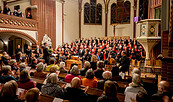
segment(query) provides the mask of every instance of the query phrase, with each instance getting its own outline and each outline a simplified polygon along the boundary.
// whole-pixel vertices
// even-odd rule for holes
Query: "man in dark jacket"
[[[123,78],[121,79],[124,79],[125,73],[125,72],[129,70],[129,67],[130,63],[129,59],[126,55],[126,53],[127,52],[123,51],[121,53],[122,58],[121,56],[121,61],[119,67],[120,72],[122,72],[120,76]]]
[[[45,63],[49,64],[49,62],[50,54],[48,50],[48,46],[47,43],[44,43],[43,53],[43,57],[45,61]]]
[[[10,10],[11,11],[7,4],[6,3],[4,10],[3,9],[3,14],[7,14]]]

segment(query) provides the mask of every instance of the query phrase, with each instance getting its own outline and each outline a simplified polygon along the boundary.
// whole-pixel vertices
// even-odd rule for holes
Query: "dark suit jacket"
[[[121,56],[121,61],[120,66],[121,66],[123,67],[119,70],[123,71],[127,71],[129,68],[130,62],[128,57],[127,56],[123,56],[122,58]]]
[[[47,47],[44,47],[43,50],[43,58],[45,59],[45,63],[46,63],[50,62],[48,61],[50,56],[50,54]]]

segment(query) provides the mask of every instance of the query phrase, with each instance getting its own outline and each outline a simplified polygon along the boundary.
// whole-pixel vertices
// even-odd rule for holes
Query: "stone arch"
[[[37,45],[37,42],[34,38],[29,35],[25,33],[20,31],[10,30],[0,30],[0,33],[7,33],[15,36],[20,37],[31,42],[31,43],[35,45],[36,43]]]

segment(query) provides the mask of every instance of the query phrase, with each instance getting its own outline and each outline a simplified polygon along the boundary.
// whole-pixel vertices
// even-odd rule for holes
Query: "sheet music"
[[[18,94],[26,89],[18,88],[17,93],[16,91],[16,95],[20,95]]]
[[[54,98],[53,102],[63,102],[63,99],[58,98]]]

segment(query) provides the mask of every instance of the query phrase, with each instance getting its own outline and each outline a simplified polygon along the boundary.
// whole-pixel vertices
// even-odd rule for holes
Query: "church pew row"
[[[53,102],[55,98],[55,97],[50,96],[42,94],[40,94],[39,98],[39,102]],[[61,102],[71,102],[68,100],[64,100]]]
[[[98,96],[98,97],[102,95],[103,91],[95,88],[88,88],[87,93],[87,94],[91,95]],[[33,78],[32,76],[31,80],[35,81],[40,84],[43,84],[44,80],[43,78]],[[121,93],[118,93],[117,96],[119,98],[120,102],[124,102],[125,95]],[[59,81],[58,84],[61,86],[65,85],[67,83]],[[83,87],[85,86],[81,86]],[[49,100],[51,100],[50,98]],[[84,89],[85,88],[83,88],[83,89]],[[45,97],[44,96],[44,98],[45,98]],[[48,98],[49,98],[49,97],[48,96]]]

